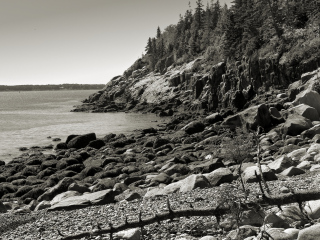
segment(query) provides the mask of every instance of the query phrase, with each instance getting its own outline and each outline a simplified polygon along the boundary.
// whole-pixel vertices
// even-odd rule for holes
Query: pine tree
[[[158,25],[156,38],[159,39],[160,39],[161,35],[161,31],[159,26]]]
[[[146,48],[145,49],[146,53],[148,54],[152,54],[153,52],[152,41],[150,37],[149,37]]]
[[[203,14],[204,16],[203,6],[204,6],[202,2],[202,0],[197,0],[196,2],[196,6],[195,10],[194,19],[195,29],[198,31],[203,28],[204,22],[204,18]]]
[[[212,18],[211,22],[212,20],[211,26],[213,30],[216,28],[218,21],[220,17],[221,11],[221,6],[219,0],[217,0],[214,4],[213,3],[211,7],[212,9]]]

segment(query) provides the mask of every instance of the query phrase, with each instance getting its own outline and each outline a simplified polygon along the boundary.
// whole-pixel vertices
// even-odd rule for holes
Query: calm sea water
[[[21,92],[0,92],[0,160],[7,162],[20,154],[19,147],[43,146],[51,144],[56,144],[51,140],[57,137],[65,141],[66,137],[71,134],[83,134],[91,132],[95,132],[99,138],[109,133],[128,133],[136,129],[140,129],[148,127],[156,127],[161,120],[153,114],[99,113],[78,113],[70,112],[73,106],[81,104],[81,101],[96,91],[94,90],[86,90],[84,91],[43,91]],[[46,138],[50,135],[51,139]]]

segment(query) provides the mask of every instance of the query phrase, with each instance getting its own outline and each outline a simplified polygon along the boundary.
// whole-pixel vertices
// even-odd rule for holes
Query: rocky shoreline
[[[167,210],[166,199],[169,199],[173,210],[188,207],[207,207],[226,202],[244,201],[246,192],[249,199],[257,199],[261,194],[255,172],[259,172],[257,158],[261,161],[263,174],[273,195],[294,193],[299,190],[308,191],[319,191],[318,172],[320,168],[320,96],[318,92],[319,76],[318,71],[302,74],[302,79],[290,85],[287,90],[272,90],[253,96],[246,104],[246,108],[239,110],[222,110],[218,112],[194,111],[179,111],[179,109],[161,109],[173,117],[168,122],[157,128],[148,128],[137,130],[130,134],[110,134],[98,139],[94,132],[83,135],[71,135],[56,147],[56,154],[45,154],[34,149],[23,154],[9,163],[0,165],[1,224],[0,224],[1,239],[63,239],[57,229],[64,235],[68,235],[108,227],[108,222],[112,222],[116,225],[125,221],[125,215],[129,215],[129,219],[137,218],[141,209],[143,217]],[[258,214],[253,211],[244,212],[236,223],[234,216],[223,217],[218,225],[215,217],[201,217],[179,218],[171,221],[144,227],[146,239],[222,239],[228,235],[232,239],[257,239],[264,231],[275,239],[317,239],[305,238],[307,233],[320,238],[318,222],[320,215],[320,200],[306,202],[303,208],[306,213],[302,214],[297,204],[280,206],[282,210],[264,206],[264,211]],[[123,239],[140,239],[140,229],[130,230],[134,236]],[[243,238],[235,238],[235,230],[239,228],[244,235]],[[95,236],[91,239],[109,239],[108,236]],[[242,180],[247,190],[242,190]]]

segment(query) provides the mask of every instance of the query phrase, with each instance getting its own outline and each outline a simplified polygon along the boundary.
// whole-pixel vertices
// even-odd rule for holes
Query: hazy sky
[[[86,83],[105,83],[115,76],[120,75],[137,59],[143,54],[148,37],[155,37],[157,26],[163,30],[167,25],[177,23],[180,14],[184,14],[188,7],[189,0],[0,0],[0,85],[37,84]],[[230,6],[231,0],[219,0],[222,6],[225,2]],[[192,9],[195,5],[195,0],[191,0]]]

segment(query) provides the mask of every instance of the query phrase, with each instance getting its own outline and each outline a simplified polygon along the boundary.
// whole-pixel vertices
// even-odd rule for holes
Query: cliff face
[[[242,109],[249,105],[252,98],[257,94],[261,94],[270,89],[282,89],[287,87],[293,82],[298,80],[304,72],[315,70],[320,63],[319,59],[314,58],[309,61],[302,62],[298,65],[293,65],[286,62],[285,59],[260,58],[255,60],[244,58],[240,61],[235,62],[231,64],[227,62],[221,62],[211,67],[202,56],[190,62],[181,66],[171,66],[167,67],[160,73],[149,72],[145,63],[139,60],[121,76],[114,77],[105,87],[104,89],[90,96],[85,100],[83,105],[77,107],[74,111],[106,112],[115,111],[146,111],[160,113],[160,115],[171,115],[174,110],[212,110],[231,109],[237,111]]]

